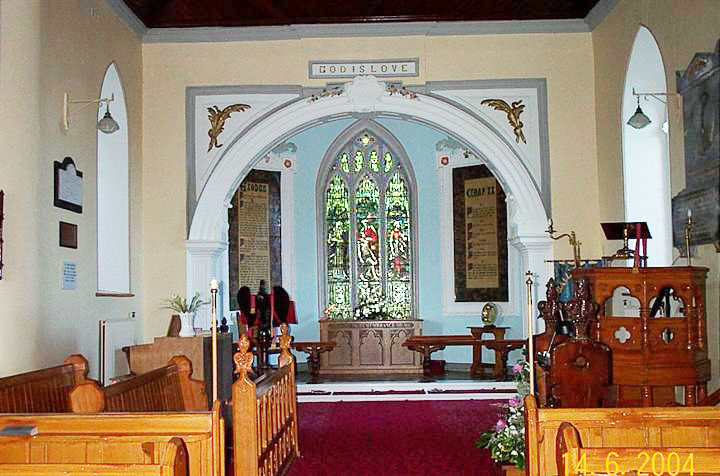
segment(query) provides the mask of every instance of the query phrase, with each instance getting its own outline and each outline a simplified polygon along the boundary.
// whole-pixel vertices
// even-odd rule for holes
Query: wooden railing
[[[34,426],[38,433],[31,437],[0,437],[0,462],[26,465],[77,464],[163,464],[162,458],[174,438],[181,438],[186,445],[188,457],[188,473],[192,475],[224,476],[224,423],[220,413],[220,402],[215,402],[212,411],[161,413],[39,414],[20,415],[16,414],[0,415],[0,428],[13,425]]]
[[[79,384],[90,382],[87,378],[88,370],[88,362],[82,355],[77,354],[69,356],[62,365],[7,377],[0,378],[0,413],[41,413],[70,412],[69,394],[73,387]]]
[[[101,389],[96,383],[90,382],[76,386],[70,394],[71,408],[76,413],[121,412],[147,412],[160,411],[164,412],[181,411],[207,410],[207,398],[204,392],[204,382],[192,379],[192,364],[185,356],[174,356],[168,365]]]
[[[138,464],[56,463],[27,464],[7,463],[0,463],[0,475],[15,476],[54,476],[58,475],[73,476],[102,475],[110,476],[119,475],[148,476],[188,476],[188,457],[186,445],[181,438],[172,438],[168,443],[163,456],[159,464]]]
[[[280,338],[281,353],[277,370],[271,370],[254,382],[248,376],[252,368],[253,355],[248,351],[250,344],[246,335],[242,336],[239,342],[239,352],[235,354],[234,359],[239,377],[233,385],[232,394],[233,443],[234,447],[234,474],[246,476],[272,476],[286,474],[292,463],[299,455],[296,393],[294,359],[289,351],[291,338],[288,333],[287,325],[282,325],[282,334]]]
[[[681,459],[681,469],[686,460],[681,457],[682,448],[697,448],[698,459],[694,467],[694,474],[720,474],[720,470],[715,470],[703,457],[707,455],[720,457],[720,408],[710,407],[650,407],[628,408],[538,408],[534,396],[528,396],[525,400],[526,450],[527,474],[533,476],[566,476],[564,464],[569,463],[567,474],[577,474],[570,471],[581,467],[573,456],[583,457],[571,448],[578,448],[581,441],[586,448],[596,448],[585,455],[586,464],[591,458],[594,464],[602,464],[601,470],[592,470],[588,465],[585,474],[606,473],[605,460],[611,451],[618,454],[617,462],[622,468],[615,474],[634,474],[630,471],[639,469],[622,459],[633,453],[639,465],[643,460],[640,452],[647,451],[651,458],[657,453],[656,464],[662,456],[666,462],[671,452],[675,451]],[[570,426],[576,434],[576,443],[571,438]],[[644,468],[645,473],[652,474],[652,465]],[[562,431],[566,432],[564,437],[558,436]],[[602,463],[596,460],[602,455]],[[607,469],[614,470],[614,464]]]

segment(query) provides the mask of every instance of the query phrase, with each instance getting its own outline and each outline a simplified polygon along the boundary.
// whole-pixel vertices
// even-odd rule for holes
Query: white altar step
[[[314,384],[299,382],[297,386],[298,403],[315,402],[364,401],[438,400],[509,399],[517,395],[515,382],[497,381],[440,380],[433,382],[403,381],[364,381],[342,382],[325,382]]]

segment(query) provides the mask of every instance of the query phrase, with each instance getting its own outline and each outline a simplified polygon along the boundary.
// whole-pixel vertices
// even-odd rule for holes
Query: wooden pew
[[[557,462],[558,474],[564,476],[581,476],[602,473],[624,473],[637,472],[660,474],[720,474],[720,448],[694,447],[681,442],[671,447],[584,447],[579,431],[571,423],[563,422],[559,427],[556,442],[556,448],[561,455]]]
[[[189,359],[184,356],[174,356],[167,365],[138,376],[101,388],[95,382],[89,382],[76,386],[70,393],[70,402],[73,413],[96,413],[104,411],[110,412],[197,411],[207,410],[207,403],[203,381],[192,379],[192,365]]]
[[[15,476],[48,476],[61,475],[70,476],[103,475],[107,476],[122,475],[147,476],[188,476],[188,458],[187,449],[182,439],[173,437],[168,443],[160,464],[122,464],[64,463],[48,464],[44,463],[26,464],[0,463],[0,475]]]
[[[633,454],[636,461],[642,463],[638,456],[641,451],[649,451],[651,458],[655,452],[661,452],[667,460],[671,451],[676,451],[682,459],[681,448],[698,448],[698,459],[709,454],[720,459],[720,408],[710,407],[651,407],[629,408],[539,408],[533,395],[525,398],[526,450],[527,474],[534,476],[565,476],[564,467],[558,468],[564,462],[562,454],[573,445],[598,449],[594,453],[590,452],[586,458],[602,456],[602,474],[605,470],[605,459],[611,450],[619,454],[618,461]],[[695,466],[695,474],[720,474],[720,470],[697,459]],[[572,441],[568,425],[577,431],[577,442]],[[558,438],[562,428],[568,441]],[[645,472],[652,475],[652,466],[647,466]],[[588,465],[586,475],[592,471]],[[573,470],[578,466],[574,463]]]
[[[162,464],[162,458],[174,438],[181,438],[186,445],[188,457],[188,472],[193,475],[224,476],[224,422],[220,414],[220,402],[215,402],[212,411],[161,413],[43,414],[20,415],[16,414],[0,415],[0,429],[10,425],[28,425],[37,427],[37,435],[29,437],[0,437],[0,462],[19,464]]]
[[[234,457],[234,474],[245,476],[270,476],[286,474],[292,463],[299,455],[296,390],[294,360],[289,351],[291,341],[286,323],[281,326],[279,368],[265,373],[254,383],[248,376],[252,368],[253,355],[249,351],[250,343],[246,334],[241,337],[239,343],[239,351],[233,356],[239,376],[232,389],[232,410]]]
[[[69,356],[62,365],[7,377],[0,378],[0,413],[41,413],[70,412],[69,394],[74,386],[90,382],[87,378],[88,372],[88,361],[81,355],[75,354]]]

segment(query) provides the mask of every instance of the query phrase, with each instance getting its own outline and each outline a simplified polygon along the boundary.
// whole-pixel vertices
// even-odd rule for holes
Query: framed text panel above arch
[[[248,286],[254,294],[258,291],[260,280],[264,280],[268,291],[274,286],[282,286],[282,245],[281,230],[282,226],[281,199],[281,171],[266,171],[253,169],[244,179],[232,197],[232,207],[228,209],[229,239],[229,256],[230,310],[238,310],[237,293],[240,287]]]
[[[453,168],[452,173],[454,266],[455,302],[463,302],[508,301],[508,274],[507,211],[504,191],[489,169],[484,165]]]

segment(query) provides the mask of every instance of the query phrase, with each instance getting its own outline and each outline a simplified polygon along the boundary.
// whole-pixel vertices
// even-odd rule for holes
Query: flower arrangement
[[[353,315],[354,319],[381,320],[390,319],[391,317],[386,307],[385,297],[378,293],[369,293],[354,310]]]
[[[525,437],[524,414],[524,397],[529,394],[529,364],[525,361],[519,361],[512,367],[513,377],[518,387],[518,395],[504,404],[500,404],[500,416],[493,428],[481,434],[480,438],[476,442],[476,448],[490,448],[492,459],[498,462],[513,464],[520,469],[525,468]]]
[[[173,295],[168,299],[164,299],[164,304],[163,308],[172,310],[181,313],[188,313],[192,314],[204,305],[208,304],[210,302],[200,299],[200,294],[196,292],[189,304],[186,298],[181,297],[178,295]]]

